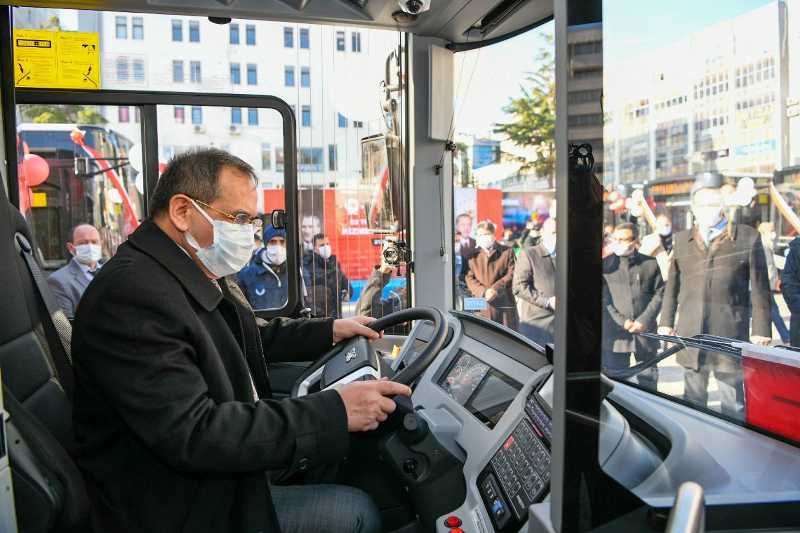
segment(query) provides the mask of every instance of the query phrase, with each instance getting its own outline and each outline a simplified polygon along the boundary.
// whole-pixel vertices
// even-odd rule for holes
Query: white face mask
[[[635,247],[633,243],[625,243],[615,242],[612,246],[612,250],[615,255],[623,257],[629,256],[633,254]]]
[[[213,227],[213,241],[210,246],[203,248],[189,232],[184,233],[187,241],[196,251],[197,257],[210,272],[218,277],[224,277],[238,272],[247,264],[251,257],[254,241],[254,229],[252,224],[237,224],[213,219],[192,200],[194,206]]]
[[[672,228],[670,225],[666,225],[660,227],[658,232],[660,235],[665,237],[670,235],[672,232]]]
[[[331,245],[323,245],[319,247],[318,254],[325,259],[326,259],[330,258],[332,254],[332,250]]]
[[[287,256],[286,247],[279,245],[268,245],[262,253],[262,260],[270,264],[277,265],[282,265],[286,260]]]
[[[102,257],[102,251],[100,245],[88,243],[90,244],[82,244],[75,246],[75,257],[78,262],[86,265],[90,265],[98,262]]]
[[[485,250],[489,249],[495,244],[495,239],[493,235],[484,234],[480,234],[476,236],[476,242],[477,246]]]
[[[692,210],[696,223],[702,228],[709,229],[717,225],[722,219],[722,210],[716,206],[695,206]]]

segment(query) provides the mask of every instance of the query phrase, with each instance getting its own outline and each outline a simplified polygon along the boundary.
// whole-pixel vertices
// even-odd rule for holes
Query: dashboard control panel
[[[514,530],[527,520],[529,506],[542,500],[549,488],[551,455],[549,449],[552,432],[552,424],[549,412],[549,407],[536,392],[532,392],[526,401],[525,415],[499,448],[478,477],[479,491],[496,530],[501,531]]]

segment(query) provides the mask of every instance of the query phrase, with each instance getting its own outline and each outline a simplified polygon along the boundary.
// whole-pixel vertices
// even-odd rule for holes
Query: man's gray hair
[[[219,177],[221,170],[225,167],[231,167],[250,177],[257,184],[257,180],[254,170],[251,165],[239,158],[227,152],[214,148],[205,148],[188,151],[174,157],[169,163],[166,170],[161,176],[152,194],[150,206],[151,216],[166,212],[169,208],[169,203],[172,197],[177,194],[184,194],[193,199],[209,204],[218,198],[220,192],[219,185]]]

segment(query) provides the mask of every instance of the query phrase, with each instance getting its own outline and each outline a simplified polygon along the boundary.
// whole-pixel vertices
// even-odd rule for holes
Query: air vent
[[[464,32],[464,36],[469,39],[480,38],[484,38],[487,36],[517,11],[521,6],[530,0],[504,0],[499,3],[490,11]]]

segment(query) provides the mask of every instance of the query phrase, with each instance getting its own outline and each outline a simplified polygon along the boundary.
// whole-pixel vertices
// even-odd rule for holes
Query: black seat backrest
[[[59,379],[57,368],[72,370],[68,364],[53,361],[59,354],[58,338],[47,311],[28,268],[14,243],[15,234],[21,235],[30,243],[34,242],[27,224],[19,211],[0,195],[0,283],[3,288],[0,303],[0,367],[2,371],[4,402],[10,417],[8,429],[8,443],[13,479],[18,524],[21,532],[74,531],[88,531],[89,503],[83,478],[67,452],[71,447],[72,407]]]

